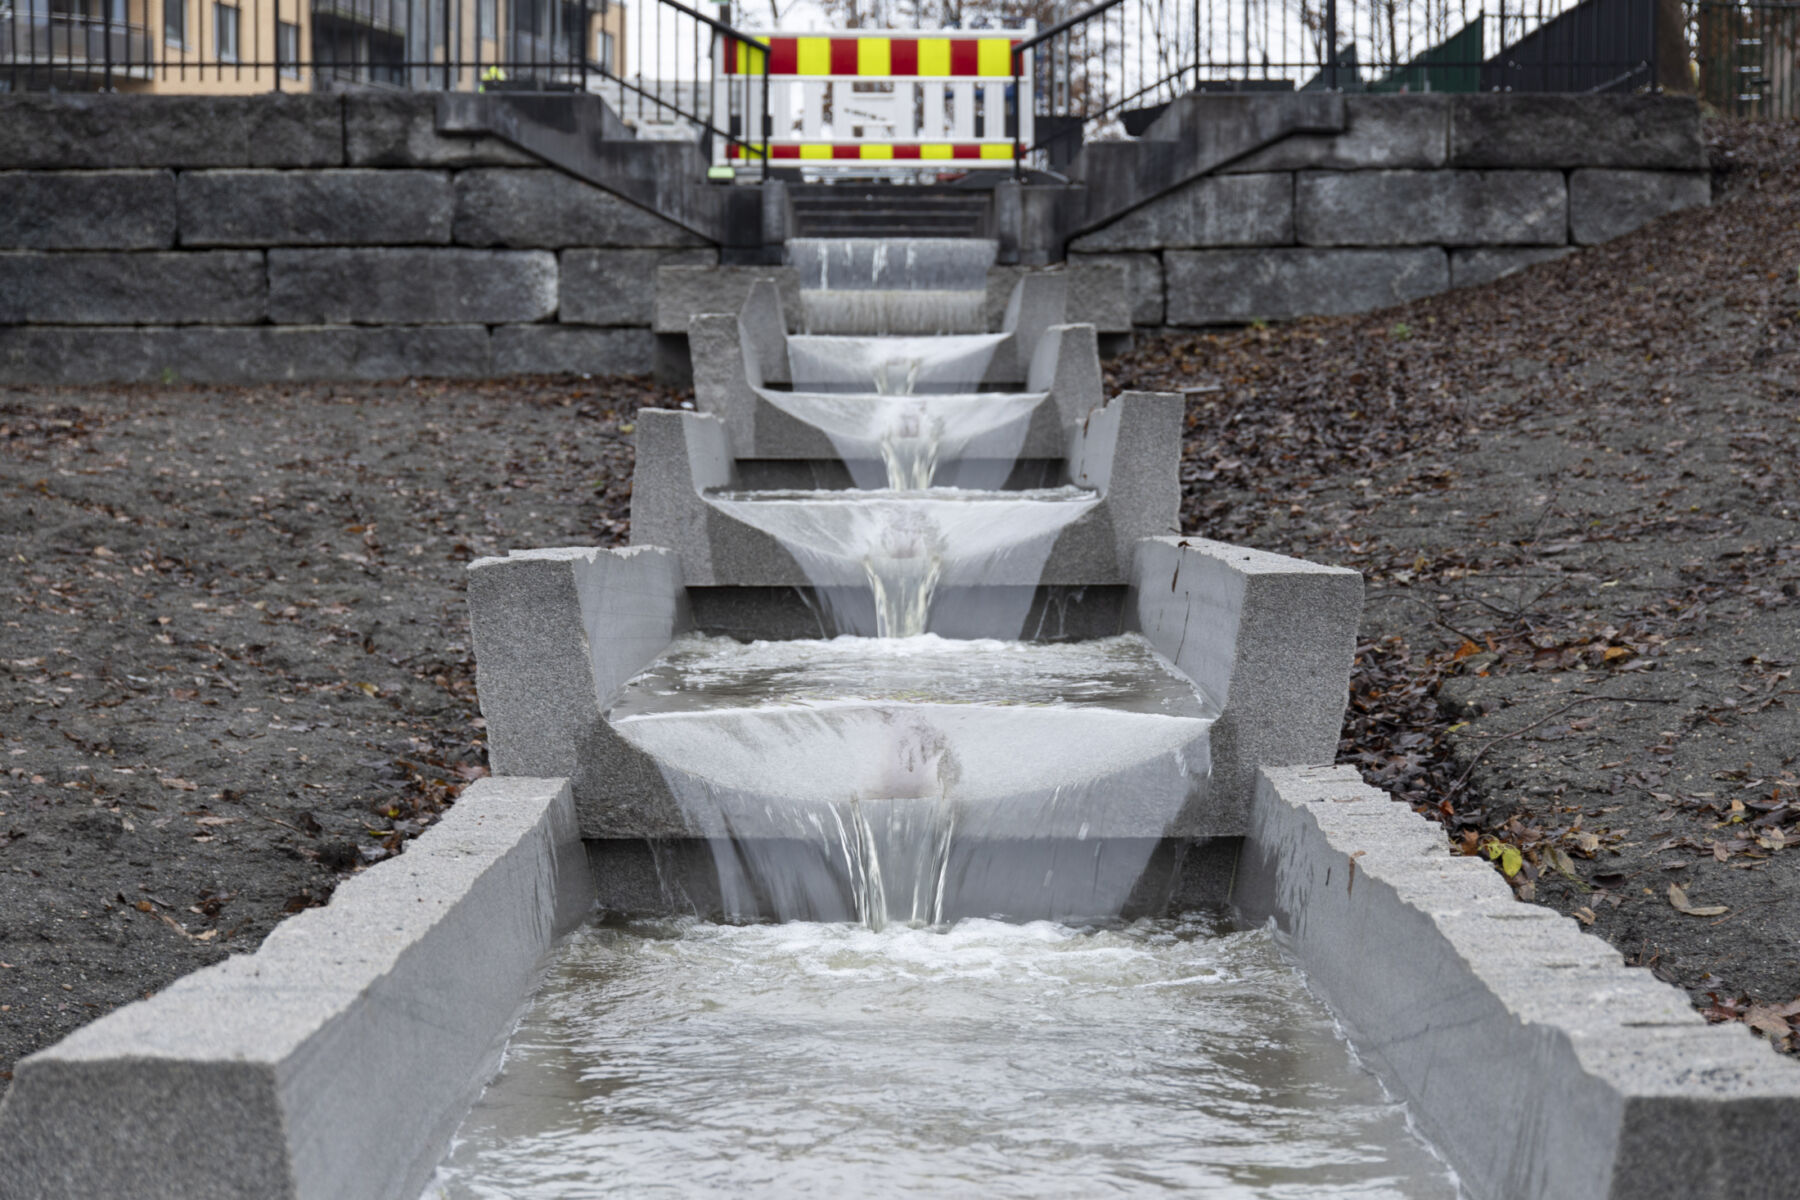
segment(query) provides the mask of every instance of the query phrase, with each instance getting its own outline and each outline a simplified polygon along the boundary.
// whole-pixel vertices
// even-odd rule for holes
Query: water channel
[[[926,1196],[1055,1197],[1190,1195],[1220,1200],[1451,1200],[1455,1179],[1410,1130],[1406,1114],[1356,1062],[1325,1012],[1263,931],[1235,932],[1197,913],[1182,919],[1083,927],[970,919],[939,929],[802,923],[731,926],[679,920],[592,924],[569,939],[511,1044],[505,1066],[464,1124],[428,1195],[450,1198]]]
[[[598,916],[562,943],[483,1097],[466,1118],[426,1195],[444,1198],[626,1197],[1201,1196],[1222,1200],[1450,1200],[1457,1182],[1367,1070],[1266,929],[1236,929],[1225,911],[1126,922],[1119,915],[1156,839],[1107,837],[1107,822],[1129,811],[1140,829],[1162,830],[1206,791],[1215,703],[1135,633],[1061,645],[1016,642],[1025,607],[992,623],[1004,636],[955,642],[930,632],[945,592],[1037,578],[1061,531],[1104,501],[1083,488],[999,491],[1039,396],[978,390],[1001,334],[865,337],[874,290],[959,288],[959,331],[987,269],[951,245],[903,250],[863,245],[796,247],[809,322],[834,334],[789,339],[795,391],[767,398],[829,436],[843,458],[881,465],[847,491],[708,491],[706,502],[791,552],[824,600],[853,593],[876,621],[835,639],[783,642],[682,635],[614,697],[605,720],[657,766],[690,825],[712,844],[725,920]],[[987,463],[980,489],[950,487],[965,457]],[[917,314],[888,295],[880,311]]]

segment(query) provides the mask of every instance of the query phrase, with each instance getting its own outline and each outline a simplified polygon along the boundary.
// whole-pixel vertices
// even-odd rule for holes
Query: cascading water
[[[794,392],[757,389],[771,405],[825,433],[852,471],[857,491],[705,492],[707,502],[786,547],[852,636],[781,642],[684,635],[618,690],[604,716],[610,732],[654,762],[691,830],[711,846],[723,925],[690,918],[593,924],[571,939],[509,1046],[503,1070],[465,1121],[428,1197],[983,1195],[1041,1198],[1181,1193],[1230,1200],[1453,1200],[1457,1180],[1412,1133],[1405,1113],[1354,1060],[1267,930],[1232,931],[1199,914],[1124,923],[1160,834],[1208,789],[1215,704],[1138,634],[1055,644],[1012,640],[1054,545],[1101,500],[1078,488],[1000,491],[1043,396],[978,391],[999,336],[790,338]],[[894,313],[930,327],[895,288],[916,285],[925,308],[961,287],[953,315],[972,311],[991,256],[945,244],[794,244],[810,327],[888,329]],[[1008,636],[952,640],[932,632],[953,593]]]
[[[1029,835],[1044,849],[1059,813],[1095,803],[1107,756],[1092,749],[1101,740],[1145,758],[1172,754],[1159,795],[1172,816],[1206,770],[1204,702],[1182,681],[1188,709],[1166,748],[1127,735],[1149,727],[1102,706],[1063,703],[1080,674],[1066,648],[948,642],[927,636],[944,595],[972,596],[994,628],[1017,634],[1060,533],[1096,507],[1099,495],[1076,487],[1000,491],[1044,394],[982,394],[980,384],[1004,333],[939,336],[794,336],[786,344],[794,391],[758,390],[768,402],[827,434],[860,487],[847,491],[704,493],[712,507],[774,538],[801,565],[841,636],[822,657],[807,643],[756,644],[755,669],[805,662],[811,687],[827,662],[855,670],[824,670],[834,687],[795,706],[797,674],[747,690],[733,685],[734,706],[698,703],[674,713],[636,711],[642,690],[673,672],[669,693],[693,700],[716,692],[713,681],[725,660],[751,670],[730,647],[680,644],[628,690],[609,716],[615,728],[652,754],[693,823],[711,831],[727,910],[737,916],[935,923],[971,911],[1038,911],[1061,916],[1115,911],[1124,900],[1109,850],[1097,844],[1054,850],[1052,863],[1027,854],[974,865],[962,849]],[[795,242],[789,250],[815,312],[841,299],[899,289],[930,296],[950,288],[983,299],[993,251],[987,242]],[[1173,675],[1142,644],[1090,648],[1084,669],[1126,670],[1136,688]],[[945,680],[972,671],[991,675],[991,688],[946,704],[933,700]],[[1028,782],[1015,762],[1026,757],[1057,768]],[[759,776],[758,762],[780,763],[792,780]],[[1088,746],[1078,760],[1054,753],[1052,746]],[[943,486],[981,475],[986,488]],[[1078,822],[1062,832],[1079,843],[1088,833]],[[964,880],[973,873],[985,882],[980,897]],[[911,682],[895,692],[896,672]]]
[[[1002,486],[1018,456],[1037,408],[1048,400],[1045,393],[916,392],[921,359],[882,363],[871,372],[872,390],[861,392],[759,390],[759,395],[772,406],[825,434],[850,470],[857,487],[919,490],[936,485],[988,491]]]
[[[1213,711],[1174,668],[1136,634],[1063,645],[923,636],[742,644],[725,638],[685,637],[625,688],[607,716],[620,735],[655,758],[695,827],[715,840],[727,913],[737,916],[939,924],[955,916],[991,912],[1074,918],[1119,912],[1143,864],[1108,842],[1109,820],[1165,825],[1206,778]]]
[[[987,318],[986,274],[995,257],[994,244],[960,239],[851,239],[794,239],[788,243],[789,262],[799,275],[803,325],[809,333],[950,334],[984,330]]]
[[[1066,488],[984,492],[939,488],[911,491],[708,492],[707,502],[732,517],[775,538],[793,555],[832,611],[841,632],[906,638],[928,632],[934,598],[940,588],[971,587],[1000,580],[1035,584],[1061,530],[1094,508],[1099,498],[1089,490]],[[865,628],[857,599],[871,593],[875,596],[874,626]],[[1030,600],[1018,600],[1010,627],[1017,632]]]

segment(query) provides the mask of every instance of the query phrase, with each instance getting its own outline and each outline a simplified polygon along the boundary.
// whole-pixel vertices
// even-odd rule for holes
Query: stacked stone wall
[[[1347,96],[1344,133],[1290,136],[1070,241],[1071,261],[1112,261],[1127,267],[1132,284],[1133,322],[1140,326],[1204,326],[1368,310],[1459,287],[1489,282],[1516,269],[1622,235],[1666,213],[1710,200],[1710,178],[1697,110],[1691,101],[1660,97],[1470,95],[1466,96]]]
[[[656,317],[657,268],[718,264],[719,247],[690,230],[485,133],[442,133],[437,98],[425,93],[239,97],[0,96],[0,383],[136,381],[246,382],[556,373],[636,374],[680,364],[684,334]],[[1289,135],[1068,240],[1069,261],[1126,267],[1132,308],[1101,328],[1210,326],[1374,309],[1498,276],[1628,232],[1664,214],[1710,199],[1710,175],[1696,107],[1688,100],[1651,96],[1345,96],[1342,132]],[[1167,148],[1149,141],[1111,148],[1153,157]]]
[[[200,381],[233,382],[570,372],[637,375],[652,370],[654,278],[658,265],[717,263],[717,248],[689,231],[547,165],[494,138],[441,135],[429,94],[239,97],[0,96],[0,382]]]

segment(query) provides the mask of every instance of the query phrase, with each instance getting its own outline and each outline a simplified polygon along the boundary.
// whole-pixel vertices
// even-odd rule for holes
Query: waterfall
[[[721,639],[679,638],[659,662],[633,680],[607,716],[614,730],[655,760],[688,822],[712,844],[723,910],[734,917],[929,924],[997,912],[1068,918],[1117,913],[1140,878],[1155,838],[1120,835],[1107,814],[1133,813],[1131,829],[1164,828],[1207,783],[1212,710],[1194,687],[1135,634],[1072,645],[943,639],[934,629],[983,627],[1018,634],[1060,538],[1101,504],[1100,494],[1077,486],[1005,489],[1047,392],[982,392],[993,355],[1008,336],[964,321],[984,309],[991,244],[865,240],[790,243],[811,332],[787,338],[792,390],[757,386],[765,404],[822,434],[852,474],[850,490],[704,490],[707,505],[778,543],[801,567],[839,635],[831,640],[740,644]],[[894,314],[935,336],[889,334]]]
[[[905,637],[928,631],[933,598],[941,587],[1006,583],[1029,588],[1037,583],[1060,532],[1100,503],[1095,493],[1072,487],[1023,491],[968,491],[956,489],[759,492],[708,492],[706,502],[733,518],[772,536],[795,557],[836,618],[840,632]],[[844,590],[876,594],[876,625],[868,628],[855,605],[845,603]],[[1015,628],[1022,626],[1030,596],[1018,603]]]
[[[656,759],[689,821],[712,842],[725,912],[741,917],[939,924],[962,915],[1002,912],[1076,918],[1119,911],[1141,873],[1148,846],[1109,838],[1108,818],[1125,811],[1168,822],[1208,776],[1208,735],[1216,713],[1168,662],[1134,634],[1054,646],[993,639],[957,640],[925,636],[744,643],[699,635],[680,637],[658,663],[629,683],[607,718],[621,736]]]

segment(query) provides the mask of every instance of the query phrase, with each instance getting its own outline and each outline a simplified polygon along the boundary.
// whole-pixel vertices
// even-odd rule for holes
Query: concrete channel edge
[[[403,854],[342,883],[330,903],[284,920],[256,950],[183,977],[153,997],[116,1011],[21,1062],[0,1113],[0,1195],[8,1200],[281,1198],[346,1200],[419,1194],[464,1112],[483,1086],[552,943],[590,910],[594,891],[566,780],[514,778],[480,780]]]
[[[1800,1171],[1800,1063],[1785,1059],[1740,1026],[1707,1024],[1680,990],[1624,963],[1617,950],[1546,907],[1519,902],[1486,860],[1452,855],[1439,828],[1342,767],[1264,768],[1261,772],[1233,897],[1240,915],[1254,923],[1272,918],[1309,981],[1345,1025],[1358,1052],[1407,1100],[1424,1131],[1457,1169],[1470,1196],[1485,1200],[1772,1200],[1792,1196]]]

